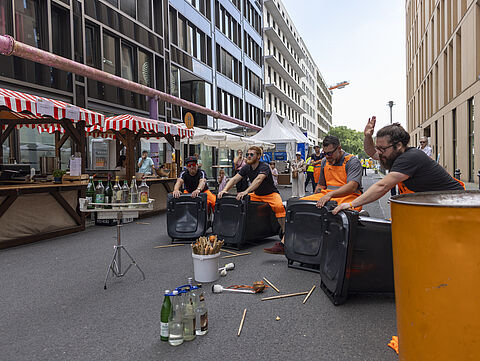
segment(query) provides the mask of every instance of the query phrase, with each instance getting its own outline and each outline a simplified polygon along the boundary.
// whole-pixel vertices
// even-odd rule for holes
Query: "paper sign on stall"
[[[36,101],[36,110],[37,114],[45,115],[54,116],[54,104],[46,99],[41,99],[41,98]]]
[[[174,145],[175,150],[181,150],[181,143],[180,141],[176,141],[175,140]]]
[[[67,119],[76,120],[76,121],[80,120],[80,111],[78,107],[71,105],[66,105],[66,117]]]

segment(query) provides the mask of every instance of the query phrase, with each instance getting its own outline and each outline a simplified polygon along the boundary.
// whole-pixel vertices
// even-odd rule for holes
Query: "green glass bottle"
[[[108,181],[107,185],[105,189],[105,203],[112,203],[113,201],[113,188],[111,182],[111,176],[109,173],[108,177]],[[105,206],[105,209],[111,209],[112,207],[110,204],[109,206]]]
[[[169,298],[170,291],[166,289],[164,299],[161,310],[161,341],[168,341],[169,339],[169,318],[171,310],[171,305],[170,296]]]
[[[95,187],[93,179],[93,175],[89,177],[89,182],[87,186],[86,193],[87,204],[87,209],[94,209],[94,206],[90,204],[93,203],[95,200]]]

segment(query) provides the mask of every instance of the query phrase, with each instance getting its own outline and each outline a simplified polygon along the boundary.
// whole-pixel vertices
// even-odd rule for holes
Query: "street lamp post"
[[[389,101],[387,104],[388,107],[389,105],[390,111],[390,124],[394,123],[393,122],[392,117],[392,109],[395,104],[393,101]]]

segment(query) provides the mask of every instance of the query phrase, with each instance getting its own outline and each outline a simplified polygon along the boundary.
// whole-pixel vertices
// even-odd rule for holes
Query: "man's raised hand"
[[[374,130],[376,122],[376,116],[372,116],[368,121],[366,126],[365,127],[364,132],[364,136],[369,137],[373,137]]]

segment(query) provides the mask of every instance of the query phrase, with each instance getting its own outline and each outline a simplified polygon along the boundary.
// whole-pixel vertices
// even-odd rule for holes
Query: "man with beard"
[[[301,198],[303,200],[312,200],[317,201],[317,207],[321,208],[330,200],[338,201],[336,203],[347,203],[352,201],[361,195],[362,183],[362,167],[358,158],[342,150],[339,139],[335,136],[327,135],[322,142],[324,158],[320,164],[320,171],[318,184],[313,195]],[[361,211],[361,206],[356,209]]]
[[[384,127],[377,132],[376,145],[374,145],[373,136],[376,119],[373,116],[368,122],[364,132],[364,150],[374,159],[379,160],[382,166],[390,172],[381,180],[371,186],[366,192],[356,199],[350,202],[340,204],[334,209],[333,214],[337,214],[341,210],[358,207],[375,201],[385,195],[389,190],[398,185],[400,193],[408,193],[434,191],[464,190],[465,186],[461,181],[457,180],[448,174],[445,169],[427,155],[423,151],[413,147],[407,147],[411,137],[398,122]]]
[[[218,193],[218,199],[222,198],[223,194],[227,193],[234,185],[246,177],[250,180],[251,184],[246,190],[237,194],[236,199],[241,200],[247,193],[250,197],[250,200],[268,203],[274,212],[283,232],[285,225],[285,216],[286,214],[281,197],[278,190],[274,184],[270,166],[266,163],[261,161],[262,151],[259,147],[254,146],[249,148],[246,154],[247,164],[241,168],[239,172],[234,177],[229,180],[224,189]]]
[[[198,168],[197,161],[197,157],[189,157],[185,159],[186,169],[182,171],[179,176],[174,187],[173,195],[176,199],[181,195],[180,189],[183,184],[184,188],[184,193],[191,193],[191,198],[197,197],[201,193],[207,193],[207,201],[208,207],[210,212],[213,212],[215,207],[216,199],[215,195],[208,189],[207,182],[207,178],[206,173],[202,170]]]

